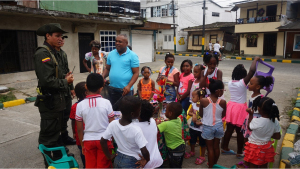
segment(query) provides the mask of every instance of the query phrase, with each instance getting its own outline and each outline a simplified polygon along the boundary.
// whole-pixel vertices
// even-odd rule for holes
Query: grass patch
[[[291,117],[293,113],[293,110],[288,110],[287,113],[289,117]]]
[[[16,89],[12,88],[9,88],[9,92],[5,94],[0,94],[0,103],[1,103],[9,101],[16,100],[16,98],[12,91]]]

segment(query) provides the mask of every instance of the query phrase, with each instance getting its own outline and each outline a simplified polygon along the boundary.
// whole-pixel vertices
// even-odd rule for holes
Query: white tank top
[[[199,88],[199,83],[195,83],[196,79],[195,80],[192,85],[191,88],[190,93],[190,97],[189,102],[192,103],[192,92],[197,89]]]
[[[220,97],[214,104],[210,97],[207,97],[210,103],[207,107],[203,108],[203,119],[202,123],[205,125],[209,126],[213,126],[218,123],[221,122],[222,122],[222,115],[223,109],[219,104],[221,100]]]

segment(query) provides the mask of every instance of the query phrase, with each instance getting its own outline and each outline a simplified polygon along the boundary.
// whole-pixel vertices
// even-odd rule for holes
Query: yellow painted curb
[[[202,58],[204,55],[201,55]]]
[[[3,102],[3,106],[6,108],[9,107],[11,107],[23,104],[25,103],[25,100],[23,99],[19,99],[17,100],[5,102]]]
[[[264,61],[264,58],[261,58],[262,61]]]
[[[246,60],[250,60],[251,61],[253,59],[248,57],[247,56]]]
[[[156,71],[154,72],[159,73],[159,70],[156,70],[158,71]]]
[[[300,100],[300,98],[295,99],[298,100]]]
[[[271,62],[277,62],[277,59],[271,59]]]
[[[197,57],[199,55],[194,55],[192,56]]]
[[[300,109],[298,108],[296,108],[292,109],[300,112]]]
[[[282,145],[282,147],[289,147],[293,148],[293,142],[287,140],[283,140]]]
[[[157,54],[160,54],[162,52],[157,52]]]
[[[189,56],[189,54],[185,54],[185,56]]]
[[[299,97],[300,96],[300,92],[297,96]]]
[[[299,121],[300,123],[300,118],[296,116],[292,116],[292,121]]]
[[[282,63],[291,63],[293,61],[289,60],[282,60]]]
[[[243,58],[240,57],[236,57],[237,60],[241,60]]]
[[[287,166],[286,165],[283,161],[282,163],[282,159],[280,162],[279,168],[283,168],[283,169]]]
[[[289,141],[294,142],[295,138],[295,135],[294,134],[286,133],[284,137],[284,141],[285,140]]]

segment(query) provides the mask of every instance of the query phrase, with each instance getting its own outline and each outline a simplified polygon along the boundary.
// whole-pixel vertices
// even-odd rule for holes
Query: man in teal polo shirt
[[[138,78],[139,74],[139,59],[137,55],[127,47],[128,45],[128,39],[126,35],[117,35],[116,42],[116,49],[110,52],[107,58],[106,68],[103,74],[104,80],[108,75],[110,82],[109,89],[110,101],[113,106],[114,111],[118,111],[118,103],[121,98],[126,95],[133,95],[133,86]]]

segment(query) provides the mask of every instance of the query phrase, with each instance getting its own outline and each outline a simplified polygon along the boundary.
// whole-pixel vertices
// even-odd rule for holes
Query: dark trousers
[[[172,149],[168,148],[169,165],[170,168],[182,168],[182,164],[184,156],[185,150],[185,144],[181,144],[181,145],[174,149]]]
[[[84,169],[85,167],[85,157],[82,153],[82,147],[79,145],[77,145],[80,151],[80,155],[82,160],[83,166]]]
[[[112,105],[114,111],[119,111],[119,104],[122,98],[123,90],[124,89],[118,88],[117,88],[109,86],[108,89],[109,95],[109,99]],[[133,90],[132,90],[125,96],[132,96],[133,94]]]
[[[68,135],[68,132],[67,127],[68,127],[67,123],[69,119],[71,108],[72,104],[72,100],[70,96],[69,96],[65,98],[66,102],[66,109],[64,111],[63,115],[63,119],[61,133],[61,138],[62,140],[67,139]]]

